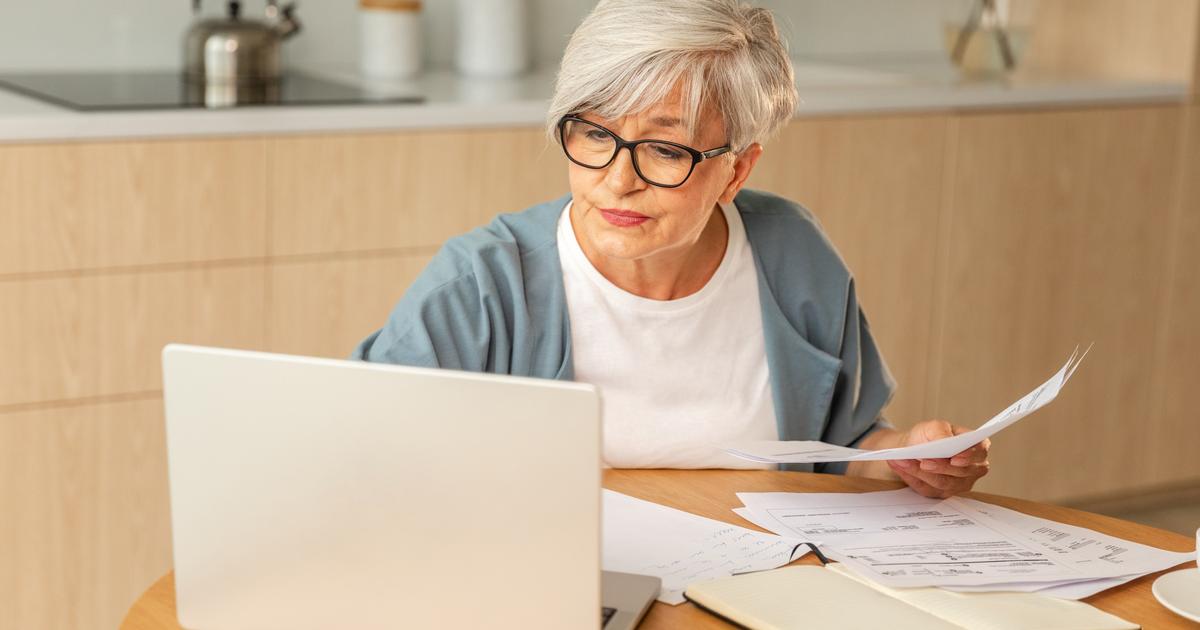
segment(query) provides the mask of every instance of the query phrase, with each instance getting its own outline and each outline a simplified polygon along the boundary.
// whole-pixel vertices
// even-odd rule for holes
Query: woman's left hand
[[[913,490],[926,497],[945,498],[971,490],[976,481],[989,472],[988,454],[991,440],[985,440],[949,458],[925,459],[890,460],[886,463]],[[929,420],[914,425],[904,437],[902,444],[908,446],[932,441],[968,432],[967,428],[956,426],[941,420]]]

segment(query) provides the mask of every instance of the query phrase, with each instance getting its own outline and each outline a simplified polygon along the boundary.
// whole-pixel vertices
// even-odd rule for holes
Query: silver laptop
[[[178,619],[188,630],[261,630],[271,628],[595,628],[607,616],[607,628],[633,628],[659,590],[656,577],[606,575],[602,605],[600,561],[600,422],[598,393],[591,385],[177,345],[167,346],[162,353]]]

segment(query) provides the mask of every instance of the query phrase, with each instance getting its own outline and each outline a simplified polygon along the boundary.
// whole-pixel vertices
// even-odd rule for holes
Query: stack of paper
[[[745,507],[733,511],[755,524],[780,535],[805,540],[822,540],[822,551],[862,577],[888,587],[915,587],[936,586],[959,591],[1032,591],[1067,599],[1080,599],[1148,573],[1159,571],[1194,559],[1195,553],[1171,552],[965,498],[935,499],[925,498],[908,489],[860,494],[776,493],[738,493]]]
[[[658,600],[672,605],[684,602],[683,592],[690,583],[783,566],[807,553],[807,548],[796,549],[799,541],[731,525],[604,489],[603,496],[603,520],[602,565],[604,570],[656,576],[662,579],[662,588]]]

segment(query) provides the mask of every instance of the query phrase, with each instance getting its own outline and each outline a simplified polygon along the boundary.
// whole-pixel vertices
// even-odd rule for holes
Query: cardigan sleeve
[[[830,417],[821,440],[828,443],[855,447],[869,434],[881,428],[892,428],[882,416],[882,411],[894,394],[896,384],[871,333],[867,319],[858,302],[854,285],[851,281],[845,317],[845,326],[839,356],[841,363],[830,407]],[[844,474],[849,462],[837,462],[813,467],[818,472]]]
[[[483,372],[492,339],[488,317],[481,311],[479,293],[471,276],[459,276],[443,283],[436,258],[394,308],[384,326],[359,343],[351,355],[351,359],[423,367],[432,367]]]
[[[544,247],[523,251],[501,222],[455,237],[446,243],[400,299],[383,327],[362,341],[350,357],[354,359],[414,366],[552,378],[563,376],[566,327],[561,287],[561,282],[553,282],[557,260],[554,248]]]
[[[521,269],[515,243],[501,238],[489,226],[449,239],[439,250],[397,303],[383,327],[363,340],[350,357],[367,361],[471,371],[507,372],[504,362],[497,366],[496,356],[507,356],[507,345],[511,339],[508,323],[515,309],[514,299],[519,300]]]

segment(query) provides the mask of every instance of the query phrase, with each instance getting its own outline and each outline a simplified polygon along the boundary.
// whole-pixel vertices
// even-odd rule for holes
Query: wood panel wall
[[[1200,241],[1200,106],[1194,103],[1185,109],[1184,143],[1181,154],[1181,176],[1179,182],[1179,201],[1169,219],[1166,252],[1167,261],[1163,307],[1158,314],[1159,335],[1157,339],[1153,376],[1152,413],[1160,420],[1146,425],[1150,441],[1157,449],[1146,465],[1145,475],[1156,483],[1168,483],[1177,478],[1180,465],[1195,466],[1198,460],[1196,447],[1200,442],[1200,412],[1192,397],[1200,380],[1200,249],[1197,245]]]
[[[168,340],[341,358],[378,325],[442,241],[503,211],[515,211],[567,191],[563,159],[534,129],[176,141],[0,146],[0,347],[5,358],[0,384],[0,627],[112,628],[131,601],[170,566],[170,536],[158,353]],[[933,416],[976,425],[1052,372],[1076,343],[1098,343],[1060,401],[998,440],[987,490],[1036,499],[1064,499],[1200,479],[1200,459],[1189,456],[1200,435],[1187,392],[1200,373],[1199,275],[1200,199],[1195,107],[1161,107],[799,119],[768,147],[751,184],[784,194],[812,208],[854,271],[863,303],[901,389],[886,415],[902,426]]]

